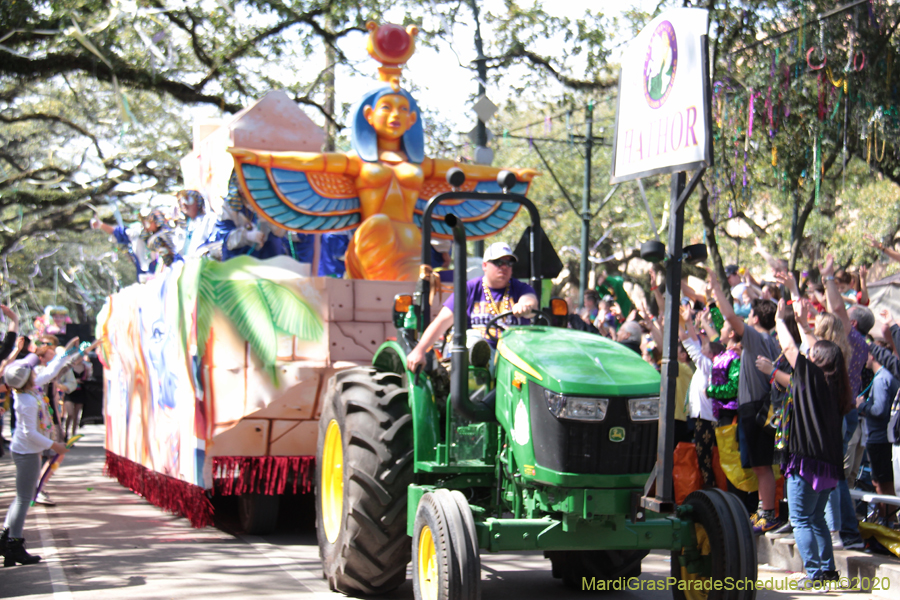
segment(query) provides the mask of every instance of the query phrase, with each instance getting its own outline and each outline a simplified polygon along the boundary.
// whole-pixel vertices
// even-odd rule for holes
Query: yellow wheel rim
[[[321,511],[325,533],[328,542],[333,544],[337,540],[341,526],[343,511],[343,452],[340,428],[337,422],[333,419],[329,422],[326,432],[323,448],[321,471],[322,475],[321,486]]]
[[[688,583],[687,588],[684,593],[686,600],[706,600],[709,594],[709,590],[705,590],[703,585],[695,582],[706,582],[710,577],[696,573],[689,573],[686,566],[681,566],[681,579]],[[697,543],[697,548],[702,556],[710,556],[711,550],[709,539],[704,527],[699,524],[694,524]]]
[[[438,572],[436,551],[431,530],[427,525],[424,525],[420,532],[418,547],[417,563],[419,587],[421,596],[425,600],[436,600],[438,596]]]

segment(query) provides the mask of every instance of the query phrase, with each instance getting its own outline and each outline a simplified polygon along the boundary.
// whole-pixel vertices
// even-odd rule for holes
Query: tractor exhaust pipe
[[[469,399],[468,388],[468,350],[466,346],[467,317],[466,280],[467,267],[465,230],[462,221],[451,213],[444,218],[446,225],[453,230],[454,290],[454,331],[451,343],[451,377],[450,396],[452,407],[456,412],[472,422],[490,422],[496,420],[493,408],[482,404],[477,405]]]

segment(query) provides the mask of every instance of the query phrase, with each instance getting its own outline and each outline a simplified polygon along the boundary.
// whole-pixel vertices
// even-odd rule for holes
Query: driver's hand
[[[515,304],[512,308],[512,312],[514,316],[519,317],[529,318],[533,317],[535,311],[533,305],[529,302],[524,302],[520,301]]]
[[[417,345],[410,353],[407,358],[407,368],[414,373],[420,367],[424,365],[425,359],[425,352],[421,345]]]

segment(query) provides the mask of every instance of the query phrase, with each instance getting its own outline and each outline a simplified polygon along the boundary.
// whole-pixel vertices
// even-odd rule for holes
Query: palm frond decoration
[[[277,355],[277,337],[279,333],[294,336],[303,341],[319,341],[325,329],[318,312],[306,301],[289,288],[272,280],[261,277],[251,269],[260,265],[260,261],[250,257],[238,257],[225,262],[201,261],[196,279],[196,339],[198,356],[204,356],[212,322],[214,308],[218,307],[234,325],[241,337],[245,339],[277,384],[275,364]]]

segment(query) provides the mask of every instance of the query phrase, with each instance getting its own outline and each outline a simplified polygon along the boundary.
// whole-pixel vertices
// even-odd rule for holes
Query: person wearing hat
[[[3,557],[5,567],[17,564],[33,564],[40,561],[42,557],[28,554],[24,547],[23,530],[26,515],[35,493],[40,473],[42,451],[49,449],[59,454],[67,453],[65,444],[54,441],[42,433],[41,426],[45,404],[36,392],[37,379],[34,370],[40,360],[34,353],[23,359],[16,360],[7,367],[3,375],[5,383],[13,390],[14,408],[18,420],[10,448],[16,468],[16,495],[7,513],[0,539],[0,553]],[[69,362],[61,356],[53,370],[46,371],[44,376],[54,376]],[[78,338],[72,340],[77,343]]]
[[[486,325],[498,315],[512,311],[513,316],[503,319],[499,323],[506,326],[521,324],[539,309],[537,296],[533,288],[529,285],[512,278],[512,266],[517,260],[508,244],[500,241],[491,245],[484,254],[482,266],[484,273],[483,277],[469,280],[466,285],[466,301],[468,320],[468,329],[474,330],[489,342],[492,346],[496,346],[496,338],[491,339],[487,336]],[[426,352],[436,341],[444,336],[453,323],[454,294],[451,294],[436,317],[423,333],[418,345],[411,351],[407,359],[407,366],[412,371],[416,371],[424,362]]]

